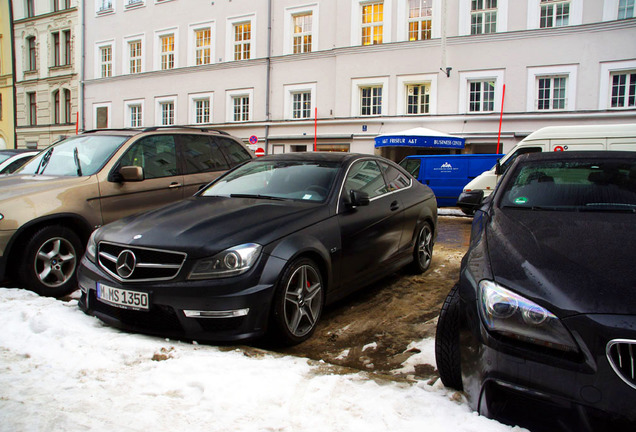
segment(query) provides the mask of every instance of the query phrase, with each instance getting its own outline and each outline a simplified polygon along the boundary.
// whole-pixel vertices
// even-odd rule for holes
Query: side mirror
[[[499,176],[503,173],[501,173],[501,168],[500,159],[498,159],[495,168],[495,173],[498,177]]]
[[[368,206],[370,203],[369,195],[365,192],[356,190],[351,190],[349,193],[349,199],[348,206],[351,208],[362,206]]]
[[[462,192],[460,195],[457,202],[457,206],[466,214],[471,215],[480,207],[483,201],[484,195],[484,190],[472,190],[474,191]]]
[[[143,168],[138,166],[124,166],[119,169],[119,173],[121,181],[128,182],[136,182],[144,180],[144,175]]]

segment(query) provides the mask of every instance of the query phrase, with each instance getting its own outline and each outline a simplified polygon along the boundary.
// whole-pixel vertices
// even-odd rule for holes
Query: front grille
[[[612,367],[619,377],[629,385],[636,389],[636,340],[626,340],[618,339],[610,341],[607,345],[606,353]]]
[[[170,280],[177,276],[183,265],[187,256],[186,253],[148,248],[104,242],[100,242],[98,246],[98,259],[100,267],[117,280],[122,281],[132,281],[136,282]]]

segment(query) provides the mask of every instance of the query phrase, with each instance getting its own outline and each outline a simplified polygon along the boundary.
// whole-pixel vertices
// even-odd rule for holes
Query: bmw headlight
[[[259,257],[262,247],[254,243],[249,243],[230,248],[210,258],[206,258],[198,261],[189,275],[189,279],[206,279],[236,276],[246,272],[252,267]]]
[[[548,310],[529,300],[489,280],[482,280],[479,284],[480,291],[479,302],[480,313],[483,321],[489,331],[537,345],[569,352],[577,352],[578,348],[569,332],[557,317]]]
[[[97,245],[95,239],[95,235],[96,237],[97,230],[95,230],[91,235],[88,241],[86,248],[86,258],[92,262],[95,263],[97,262],[96,256],[97,252]]]

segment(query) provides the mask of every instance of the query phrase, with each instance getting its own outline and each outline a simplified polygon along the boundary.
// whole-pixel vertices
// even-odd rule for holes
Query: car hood
[[[89,180],[89,176],[80,177],[58,176],[37,175],[27,174],[14,174],[0,177],[0,201],[2,201],[16,197],[27,195],[33,195],[42,192],[64,189]]]
[[[97,239],[137,246],[174,250],[186,251],[191,258],[199,258],[211,255],[231,247],[246,243],[257,243],[264,246],[282,237],[323,220],[329,216],[329,207],[324,204],[244,198],[214,197],[199,197],[195,196],[164,207],[114,222],[104,227]]]
[[[602,212],[586,212],[582,213],[509,209],[498,210],[494,212],[486,233],[491,267],[495,280],[546,307],[561,317],[584,313],[634,314],[636,310],[636,266],[634,262],[636,251],[636,218],[635,214]]]

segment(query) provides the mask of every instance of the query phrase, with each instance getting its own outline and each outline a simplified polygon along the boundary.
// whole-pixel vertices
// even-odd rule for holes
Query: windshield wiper
[[[255,194],[230,194],[230,197],[235,198],[248,198],[263,199],[274,200],[283,201],[288,200],[284,198],[265,195]]]
[[[622,203],[588,203],[579,211],[589,211],[612,212],[617,212],[636,213],[636,204]]]
[[[77,147],[75,147],[74,152],[74,159],[77,169],[77,174],[80,178],[82,175],[82,171]]]
[[[52,147],[44,153],[42,157],[34,174],[43,174],[44,171],[50,160],[54,148]]]

